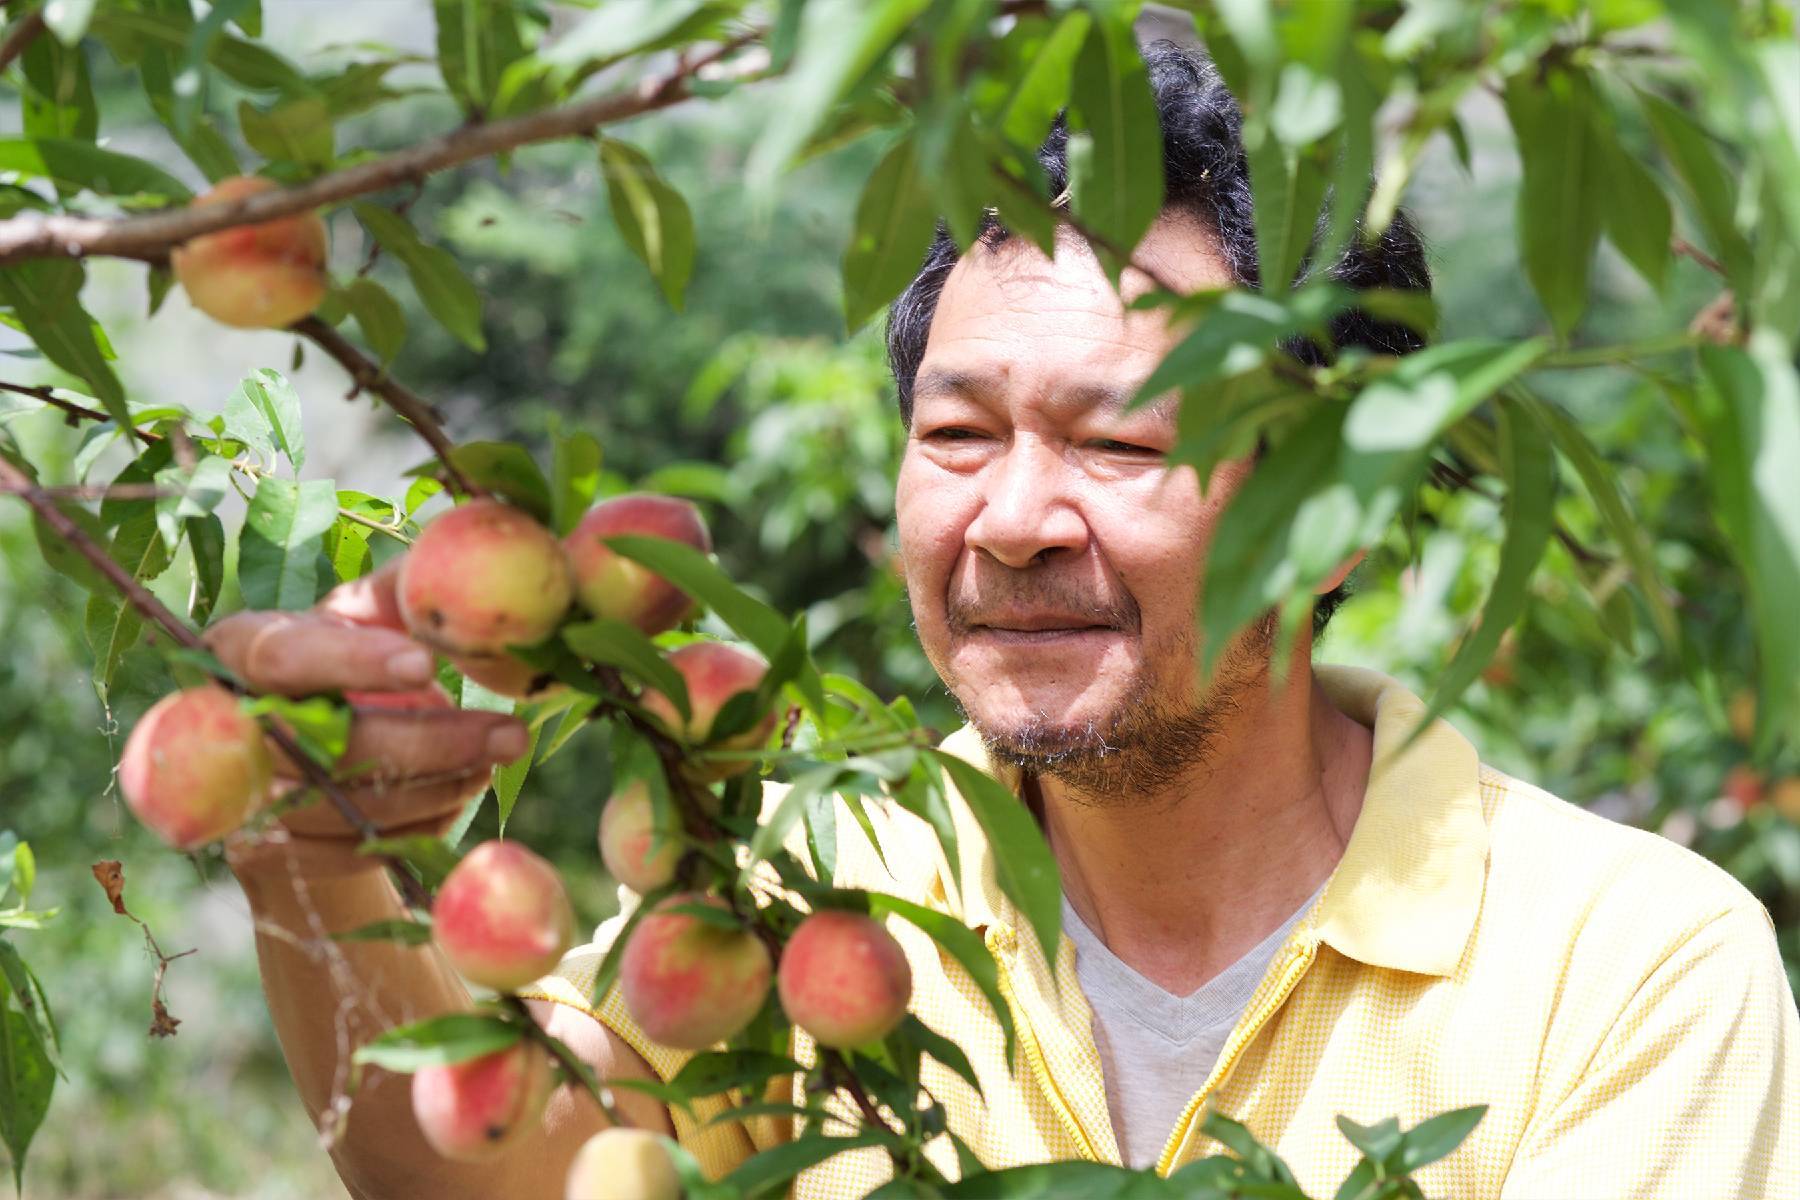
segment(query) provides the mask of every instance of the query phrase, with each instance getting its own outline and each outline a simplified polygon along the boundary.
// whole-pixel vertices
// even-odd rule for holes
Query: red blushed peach
[[[673,1048],[702,1050],[728,1039],[749,1024],[763,1004],[770,983],[771,958],[760,938],[745,929],[723,929],[689,914],[666,911],[675,904],[699,902],[727,911],[724,902],[690,893],[672,897],[640,921],[632,931],[622,957],[619,978],[622,997],[631,1016],[652,1040]]]
[[[479,1161],[494,1158],[510,1143],[539,1123],[553,1082],[547,1052],[535,1042],[522,1041],[510,1047],[455,1064],[422,1068],[413,1074],[410,1088],[416,1122],[428,1143],[443,1157],[458,1161]]]
[[[159,701],[141,718],[126,741],[119,768],[120,787],[130,810],[170,846],[188,851],[238,829],[267,797],[274,765],[257,721],[244,713],[235,695],[214,684],[179,691]]]
[[[437,517],[421,533],[403,559],[397,583],[399,610],[411,635],[440,652],[459,659],[498,661],[510,645],[531,645],[546,639],[556,628],[571,605],[572,585],[567,560],[554,536],[526,512],[495,500],[472,500]]]
[[[447,875],[432,904],[433,938],[453,967],[468,980],[498,992],[514,991],[549,973],[573,942],[574,917],[563,883],[551,864],[515,842],[495,840],[478,845]]]
[[[899,944],[880,923],[863,914],[823,909],[804,919],[784,947],[778,978],[778,992],[788,1016],[823,1045],[845,1050],[884,1037],[904,1018],[911,991],[911,969]]]
[[[174,275],[195,307],[223,324],[243,328],[283,328],[313,312],[324,299],[330,283],[326,272],[327,234],[323,219],[314,211],[251,225],[236,226],[196,237],[171,251],[170,260]],[[257,176],[225,179],[193,202],[200,205],[233,201],[278,187],[274,182]]]
[[[683,722],[672,703],[658,691],[646,691],[642,699],[643,707],[660,721],[675,737],[695,746],[708,742],[717,714],[733,696],[741,692],[753,692],[760,686],[768,666],[757,656],[736,647],[716,642],[697,642],[676,649],[668,655],[668,661],[683,677],[689,694],[690,718]],[[728,750],[752,749],[765,744],[775,725],[775,714],[766,712],[751,728],[725,739],[712,748]],[[749,762],[691,763],[689,767],[695,778],[705,780],[724,779],[748,769]]]
[[[685,849],[675,829],[658,829],[654,824],[655,808],[649,786],[641,779],[631,781],[610,798],[602,813],[598,838],[600,852],[607,869],[618,881],[640,894],[651,892],[673,880]]]
[[[565,1200],[681,1200],[681,1183],[671,1158],[659,1138],[645,1129],[608,1128],[585,1141],[573,1160],[565,1188]]]
[[[671,497],[652,494],[630,494],[605,500],[590,510],[564,540],[576,581],[577,601],[594,616],[631,623],[649,636],[676,626],[694,610],[693,599],[670,582],[641,565],[614,552],[602,539],[626,535],[652,536],[680,542],[707,554],[712,547],[709,532],[693,504]]]

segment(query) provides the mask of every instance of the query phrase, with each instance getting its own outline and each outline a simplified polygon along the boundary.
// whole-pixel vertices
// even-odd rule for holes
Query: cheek
[[[931,616],[941,613],[946,581],[953,570],[961,548],[968,514],[963,512],[964,495],[951,479],[910,453],[902,461],[896,488],[896,523],[903,571],[916,615]]]

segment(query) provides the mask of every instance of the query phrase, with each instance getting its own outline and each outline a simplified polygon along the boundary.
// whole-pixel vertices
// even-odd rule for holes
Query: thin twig
[[[54,500],[92,501],[121,500],[152,500],[177,497],[185,493],[170,490],[151,484],[115,484],[111,485],[69,485],[49,486],[31,485],[36,493]],[[24,494],[21,490],[9,483],[0,483],[0,494]]]
[[[44,19],[41,7],[32,10],[15,24],[0,44],[0,70],[4,70],[27,48],[30,43],[44,28]]]
[[[1722,278],[1728,277],[1723,264],[1681,237],[1673,237],[1670,244],[1671,250],[1676,255],[1689,258]]]
[[[166,632],[180,646],[203,653],[209,652],[203,641],[77,525],[35,482],[5,459],[0,459],[0,484],[21,497],[59,538],[75,549],[143,615]],[[366,840],[381,836],[379,830],[335,783],[328,771],[317,763],[286,730],[272,720],[263,722],[266,735],[297,765],[309,784],[322,792],[345,820]],[[431,902],[429,894],[400,860],[387,855],[383,860],[392,868],[408,901],[428,911]],[[248,693],[237,681],[219,676],[219,683],[240,695]]]
[[[26,212],[0,222],[0,265],[38,257],[107,255],[131,257],[159,254],[202,234],[234,226],[264,222],[422,179],[429,174],[523,146],[587,133],[597,127],[672,106],[690,97],[693,77],[703,69],[765,35],[760,27],[735,36],[689,62],[684,69],[646,81],[627,91],[588,98],[566,106],[495,122],[468,124],[424,142],[291,187],[262,192],[235,201],[173,208],[141,216],[109,219]]]
[[[68,414],[70,426],[82,419],[101,421],[112,421],[112,415],[54,395],[53,389],[47,386],[20,385],[0,380],[0,390],[26,396],[57,408]],[[161,440],[161,436],[132,426],[132,433],[146,444]]]
[[[410,423],[438,457],[451,486],[466,496],[479,496],[484,493],[471,482],[454,461],[454,445],[445,434],[429,402],[400,383],[368,357],[333,327],[315,316],[309,316],[287,328],[313,342],[344,367],[358,386],[376,393],[393,409]]]

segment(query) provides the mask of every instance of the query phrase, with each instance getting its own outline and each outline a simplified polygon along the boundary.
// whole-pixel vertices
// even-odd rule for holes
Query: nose
[[[1007,567],[1022,569],[1059,552],[1079,552],[1086,547],[1089,531],[1070,490],[1066,463],[1054,448],[1034,436],[1016,435],[1003,453],[988,463],[983,472],[982,508],[964,532],[966,547],[986,553]]]

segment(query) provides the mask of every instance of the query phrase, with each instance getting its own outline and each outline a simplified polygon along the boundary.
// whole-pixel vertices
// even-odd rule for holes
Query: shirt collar
[[[1373,758],[1364,802],[1343,855],[1311,917],[1299,929],[1349,957],[1370,965],[1433,975],[1450,975],[1460,960],[1480,910],[1489,837],[1480,797],[1480,762],[1472,745],[1445,720],[1436,720],[1403,752],[1402,747],[1426,707],[1421,699],[1385,674],[1362,668],[1316,664],[1312,671],[1334,706],[1374,731]],[[946,782],[957,836],[960,872],[952,874],[942,849],[920,859],[936,867],[935,889],[968,925],[1017,928],[1020,919],[999,886],[994,859],[985,836],[968,805]],[[966,725],[944,740],[941,749],[970,761],[1019,793],[1020,771],[991,760],[974,728]]]

